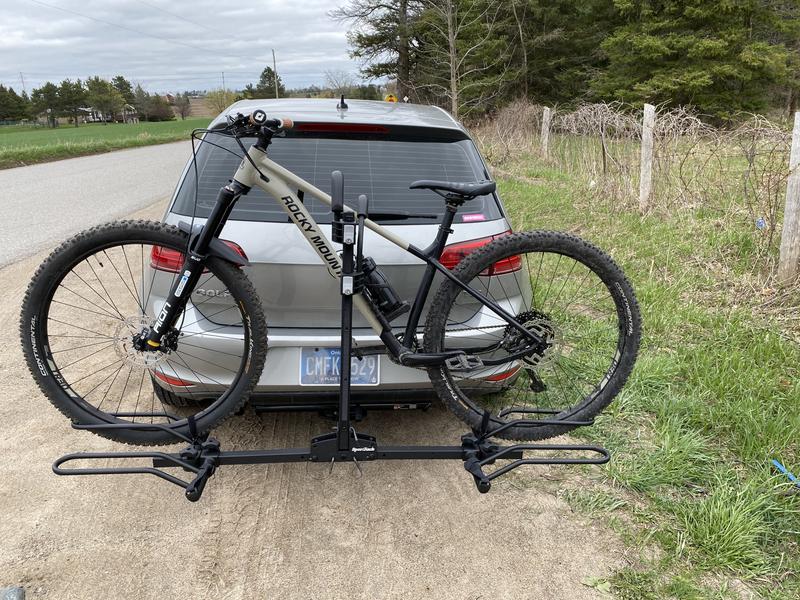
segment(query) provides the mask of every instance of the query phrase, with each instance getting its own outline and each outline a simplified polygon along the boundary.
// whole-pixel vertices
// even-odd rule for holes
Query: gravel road
[[[580,485],[585,473],[570,467],[543,468],[498,482],[488,495],[479,495],[461,465],[452,461],[366,463],[359,479],[350,465],[337,465],[330,475],[326,464],[224,467],[212,478],[200,503],[188,503],[178,488],[149,476],[57,477],[50,472],[53,459],[66,452],[120,450],[118,445],[84,432],[76,432],[37,389],[24,365],[17,339],[19,304],[30,276],[44,256],[44,251],[0,268],[0,282],[6,301],[0,305],[0,325],[11,337],[0,353],[0,423],[4,423],[0,439],[0,587],[22,585],[31,599],[223,598],[228,599],[378,599],[385,598],[455,600],[500,599],[575,600],[607,597],[585,583],[608,574],[625,563],[624,545],[604,524],[576,515],[558,495],[560,487]],[[91,157],[96,172],[127,173],[136,198],[126,205],[116,191],[114,211],[107,206],[109,197],[85,166],[81,176],[103,200],[68,212],[71,225],[95,223],[145,200],[148,194],[162,194],[162,200],[131,216],[157,219],[164,209],[164,199],[185,157],[186,145],[170,145],[133,151]],[[311,436],[330,429],[331,423],[303,413],[260,417],[250,411],[231,419],[215,432],[226,449],[305,445]],[[359,427],[376,435],[384,443],[457,443],[464,426],[440,407],[427,412],[373,413]],[[74,202],[80,186],[68,184],[70,166],[81,159],[30,168],[58,170]],[[48,219],[48,236],[39,236],[40,220],[33,219],[39,242],[54,246],[67,226]],[[31,241],[5,223],[3,237],[12,236],[21,254]],[[48,199],[27,194],[29,205],[46,206]],[[53,182],[46,195],[59,189]]]
[[[0,171],[0,189],[2,193],[2,218],[0,222],[0,267],[28,255],[35,251],[52,245],[80,229],[120,217],[150,205],[171,193],[191,152],[190,142],[178,142],[119,151],[40,164]]]

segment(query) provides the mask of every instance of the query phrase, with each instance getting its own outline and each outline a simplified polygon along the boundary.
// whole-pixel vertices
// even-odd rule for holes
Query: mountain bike
[[[201,132],[233,137],[244,155],[204,223],[181,223],[179,227],[149,221],[122,221],[91,228],[60,244],[36,271],[26,293],[21,313],[21,335],[25,359],[40,389],[74,424],[99,425],[94,432],[118,441],[142,445],[175,443],[182,436],[204,434],[241,409],[259,380],[268,350],[268,315],[246,273],[250,263],[236,244],[218,237],[238,199],[257,185],[278,202],[347,294],[382,343],[353,350],[356,357],[380,353],[403,366],[426,370],[437,396],[458,417],[473,428],[490,426],[507,439],[537,440],[559,435],[599,414],[621,390],[633,368],[640,340],[640,316],[633,288],[615,262],[597,247],[570,234],[548,231],[509,233],[464,256],[452,270],[440,262],[457,211],[476,197],[495,192],[495,182],[414,181],[409,187],[439,194],[446,206],[436,235],[427,248],[418,248],[376,222],[404,218],[402,213],[359,214],[365,227],[427,264],[412,303],[400,299],[379,267],[358,248],[359,261],[354,277],[342,277],[341,255],[301,200],[306,193],[342,212],[357,212],[342,201],[342,174],[334,172],[331,196],[269,159],[271,138],[292,127],[292,120],[272,118],[258,109],[251,114],[229,117],[227,127]],[[523,420],[543,419],[541,428],[513,425]],[[392,327],[392,321],[408,313],[405,327]],[[125,428],[130,423],[154,426]],[[430,293],[438,276],[438,291]]]

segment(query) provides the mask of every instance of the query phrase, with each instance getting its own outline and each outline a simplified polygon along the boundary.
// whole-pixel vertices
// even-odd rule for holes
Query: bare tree
[[[488,2],[482,7],[474,3],[463,3],[458,0],[425,0],[424,5],[430,16],[425,22],[431,34],[420,49],[420,53],[426,58],[422,62],[423,77],[420,85],[449,100],[450,110],[455,118],[486,102],[501,90],[508,68],[509,53],[505,50],[501,52],[486,52],[491,45],[497,43],[493,35],[501,3]],[[475,28],[482,30],[478,34],[471,30]]]
[[[217,113],[219,113],[223,111],[235,101],[235,95],[231,90],[223,89],[218,89],[207,92],[205,99],[207,105]]]
[[[324,74],[325,76],[325,86],[331,90],[336,94],[348,94],[352,88],[356,86],[357,82],[353,75],[343,70],[326,70]]]
[[[191,114],[191,107],[189,98],[188,93],[185,92],[176,96],[175,101],[175,106],[182,120],[186,120],[184,119]]]
[[[523,24],[525,20],[528,4],[527,2],[523,2],[522,10],[518,12],[517,5],[518,0],[511,0],[510,3],[514,19],[517,26],[519,38],[519,45],[522,55],[522,70],[523,98],[527,99],[528,95],[528,65],[526,41],[523,28]]]

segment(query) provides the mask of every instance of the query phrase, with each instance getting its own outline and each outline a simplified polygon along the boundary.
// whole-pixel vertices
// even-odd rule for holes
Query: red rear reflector
[[[169,385],[177,387],[189,387],[194,385],[193,383],[182,380],[178,378],[169,376],[163,373],[158,371],[154,371],[153,373],[155,377],[156,377]]]
[[[440,260],[443,266],[451,270],[455,268],[464,257],[494,240],[504,235],[511,234],[510,230],[488,237],[453,244],[446,246]],[[484,276],[507,274],[521,269],[521,257],[516,255],[502,259],[480,274]]]
[[[335,132],[350,133],[364,133],[389,134],[389,129],[384,126],[368,124],[348,123],[301,123],[295,125],[294,130],[306,132],[326,132],[331,133]]]
[[[494,375],[485,378],[485,380],[495,382],[504,380],[509,378],[516,374],[519,370],[521,366],[515,366],[515,367],[507,371]]]
[[[184,262],[184,254],[179,251],[159,246],[153,246],[151,252],[151,267],[158,270],[175,273],[179,272]],[[247,260],[245,252],[239,245],[232,241],[228,240],[220,240],[242,257]],[[209,271],[205,270],[202,272],[206,273]]]
[[[229,247],[235,251],[243,258],[247,260],[247,256],[242,248],[236,243],[232,241],[228,240],[220,240],[224,243]]]

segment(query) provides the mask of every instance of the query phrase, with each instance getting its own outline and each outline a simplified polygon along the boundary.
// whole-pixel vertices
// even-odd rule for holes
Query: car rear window
[[[372,212],[401,210],[416,214],[443,214],[445,201],[429,190],[411,190],[407,188],[414,180],[427,179],[466,182],[487,179],[487,174],[472,141],[465,139],[452,140],[416,138],[405,136],[397,138],[366,136],[333,137],[319,134],[312,137],[306,134],[274,139],[268,153],[271,159],[325,192],[330,193],[331,171],[340,170],[345,176],[345,201],[352,206],[358,194],[368,194]],[[219,190],[232,176],[240,161],[241,150],[233,139],[212,135],[207,139],[237,154],[203,143],[197,152],[198,187],[195,195],[195,171],[189,168],[177,194],[172,211],[186,216],[208,217]],[[276,201],[259,188],[254,188],[239,200],[231,216],[235,220],[285,222],[288,218]],[[463,222],[496,219],[502,217],[494,195],[477,198],[465,204],[455,220]],[[307,194],[303,201],[319,223],[331,222],[329,206]],[[435,223],[432,219],[412,218],[392,224]],[[246,149],[252,140],[243,140]]]

